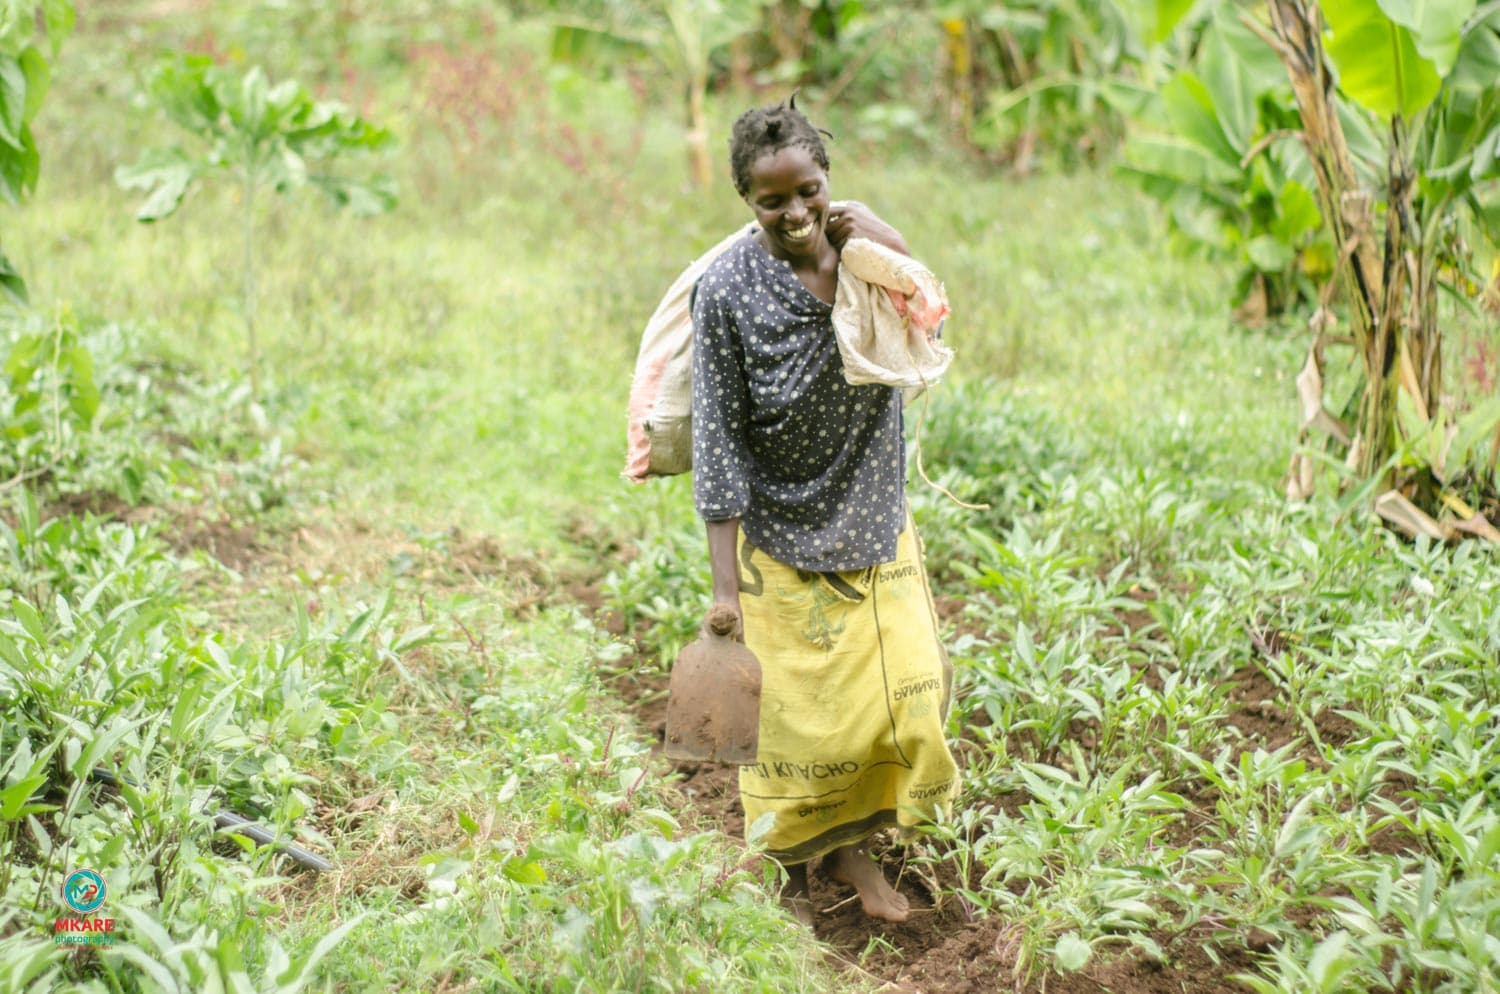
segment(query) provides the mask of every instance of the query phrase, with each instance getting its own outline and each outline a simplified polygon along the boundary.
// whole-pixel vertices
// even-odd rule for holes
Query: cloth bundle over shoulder
[[[939,380],[952,361],[953,353],[937,337],[944,318],[950,313],[944,287],[924,264],[870,240],[853,237],[842,250],[832,319],[847,381],[854,385],[878,383],[902,388],[907,401]],[[636,483],[652,477],[678,474],[691,470],[692,344],[691,291],[711,263],[737,241],[756,230],[753,223],[716,244],[677,277],[653,314],[643,334],[630,393],[627,459],[623,475]]]

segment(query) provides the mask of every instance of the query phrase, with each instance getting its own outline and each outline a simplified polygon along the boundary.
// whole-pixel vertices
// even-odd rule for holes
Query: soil
[[[1274,751],[1303,736],[1306,732],[1291,711],[1276,702],[1279,689],[1275,683],[1261,668],[1251,666],[1237,671],[1228,678],[1230,700],[1235,707],[1226,720],[1243,736],[1244,748]]]
[[[87,515],[132,524],[160,521],[160,536],[177,554],[183,555],[200,550],[230,569],[240,573],[266,557],[271,548],[256,527],[246,524],[237,524],[228,515],[208,516],[197,506],[162,507],[150,505],[132,505],[114,494],[100,491],[57,495],[39,511],[43,521],[64,517],[81,517]]]
[[[177,527],[163,532],[163,536],[178,554],[183,554],[195,550],[201,550],[230,569],[241,573],[262,557],[264,553],[258,530],[251,525],[238,525],[226,516],[216,519],[177,519]]]

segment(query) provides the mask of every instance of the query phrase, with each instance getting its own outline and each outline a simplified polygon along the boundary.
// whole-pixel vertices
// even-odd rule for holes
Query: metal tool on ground
[[[216,829],[245,837],[261,846],[270,846],[304,868],[320,872],[328,872],[336,869],[332,863],[296,844],[283,840],[253,821],[231,811],[218,811],[211,814]],[[111,772],[101,767],[95,767],[90,772],[90,779],[118,788],[125,785],[140,790],[141,786],[128,778]]]
[[[709,610],[700,637],[680,651],[670,674],[664,753],[669,759],[747,765],[757,762],[762,675],[760,663],[751,651],[732,636],[740,620],[732,609],[717,604]]]

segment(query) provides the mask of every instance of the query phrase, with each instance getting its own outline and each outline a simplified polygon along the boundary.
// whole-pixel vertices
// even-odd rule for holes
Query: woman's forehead
[[[757,157],[751,165],[749,173],[750,185],[754,187],[797,186],[812,179],[823,178],[824,172],[808,149],[793,145],[769,151]]]

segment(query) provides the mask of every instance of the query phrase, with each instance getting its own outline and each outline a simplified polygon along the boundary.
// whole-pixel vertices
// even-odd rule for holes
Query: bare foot
[[[838,848],[826,858],[823,866],[826,873],[835,880],[854,887],[859,894],[865,914],[892,922],[904,922],[909,918],[910,906],[908,899],[890,886],[879,867],[862,843]]]
[[[796,918],[799,923],[809,928],[814,926],[814,911],[807,876],[807,868],[805,863],[785,867],[788,875],[788,881],[781,893],[780,900],[783,907]]]

